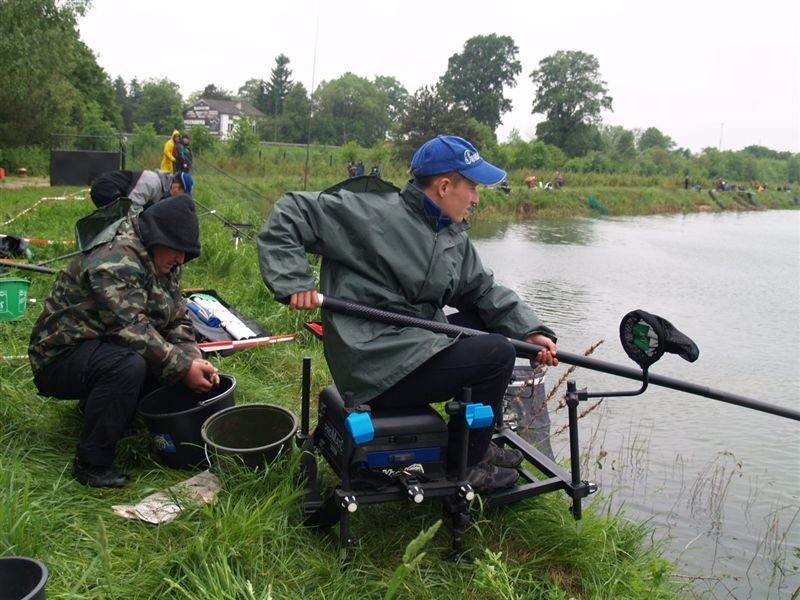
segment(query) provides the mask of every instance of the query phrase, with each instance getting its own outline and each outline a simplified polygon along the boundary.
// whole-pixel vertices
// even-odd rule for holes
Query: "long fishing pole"
[[[334,312],[395,325],[415,327],[452,336],[469,336],[486,335],[487,332],[446,323],[428,320],[383,310],[342,299],[319,294],[320,306],[324,309]],[[800,421],[800,411],[704,386],[650,373],[648,377],[649,383],[676,390],[713,399],[783,417]],[[559,350],[556,355],[559,361],[581,367],[639,381],[643,380],[642,372],[635,369]],[[531,358],[544,348],[538,345],[508,338],[519,356]]]
[[[310,156],[311,121],[312,110],[309,104],[307,120],[307,131],[306,148],[304,170],[304,175],[303,190],[308,191],[308,180]],[[320,14],[321,10],[319,2],[317,8],[317,12],[316,27],[314,43],[314,50],[312,66],[312,77],[311,81],[310,96],[314,93],[317,50],[319,31]]]
[[[36,266],[43,266],[50,263],[69,258],[82,254],[83,250],[79,250],[66,254],[55,257],[36,263]]]
[[[211,209],[193,198],[195,204],[207,212],[221,221],[226,226],[234,230],[239,235],[246,238],[252,242],[256,239],[242,229],[242,224],[234,223],[217,213],[216,209]]]
[[[19,263],[12,261],[8,260],[0,259],[0,266],[10,267],[23,270],[27,270],[44,273],[54,274],[58,272],[58,270],[47,267],[23,263]]]

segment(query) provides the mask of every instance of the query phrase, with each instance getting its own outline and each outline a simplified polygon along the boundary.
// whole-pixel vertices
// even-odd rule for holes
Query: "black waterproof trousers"
[[[513,372],[516,356],[514,347],[506,337],[495,333],[479,336],[462,338],[452,345],[436,354],[388,390],[369,401],[368,405],[374,409],[418,406],[461,398],[464,387],[471,387],[471,400],[492,406],[495,426],[502,422],[502,402]],[[494,426],[470,430],[467,465],[473,465],[482,459],[491,441]],[[455,418],[451,418],[449,424],[448,461],[450,469],[455,467],[459,454],[456,449],[460,447],[461,423]],[[450,323],[476,329],[485,329],[484,323],[477,320],[477,314],[458,313],[448,317]]]
[[[131,425],[140,399],[144,393],[156,387],[157,381],[149,377],[145,361],[137,352],[121,346],[92,339],[82,343],[46,367],[34,380],[40,394],[61,399],[77,399],[84,419],[83,427],[76,449],[76,458],[91,465],[112,466],[116,445]]]

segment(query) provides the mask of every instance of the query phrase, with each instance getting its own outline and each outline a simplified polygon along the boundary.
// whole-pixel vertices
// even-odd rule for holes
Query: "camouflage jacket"
[[[186,315],[185,299],[182,295],[180,269],[162,277],[156,275],[151,259],[140,238],[137,218],[123,221],[113,239],[82,254],[60,272],[51,294],[47,299],[31,333],[29,354],[32,370],[36,374],[62,354],[85,340],[98,339],[131,348],[143,356],[149,367],[166,383],[178,382],[189,370],[192,360],[201,357],[192,326]]]

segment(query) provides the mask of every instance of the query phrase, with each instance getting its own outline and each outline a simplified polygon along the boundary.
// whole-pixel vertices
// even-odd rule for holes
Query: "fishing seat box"
[[[437,479],[445,476],[447,460],[448,426],[440,414],[429,405],[395,409],[370,410],[370,415],[375,435],[371,441],[355,447],[350,467],[354,480],[359,479],[359,471],[400,471],[412,465],[420,465],[426,478]],[[341,476],[341,471],[346,412],[344,401],[334,385],[324,388],[319,397],[318,424],[315,430],[315,444],[332,468]]]

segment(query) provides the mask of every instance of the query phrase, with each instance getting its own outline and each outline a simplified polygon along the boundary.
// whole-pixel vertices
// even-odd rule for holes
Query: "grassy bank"
[[[648,527],[604,512],[601,499],[588,504],[579,526],[571,519],[565,494],[549,494],[498,509],[484,511],[477,502],[465,542],[477,562],[473,569],[457,569],[440,558],[450,550],[449,522],[422,538],[440,519],[440,504],[431,501],[417,507],[401,503],[362,507],[353,517],[353,530],[361,539],[346,570],[339,564],[335,531],[321,534],[301,527],[300,487],[295,483],[296,454],[262,472],[236,471],[223,474],[221,490],[214,505],[191,508],[170,523],[154,526],[117,517],[110,506],[133,503],[188,477],[189,473],[166,469],[151,458],[148,438],[141,432],[122,441],[118,463],[133,475],[133,482],[122,490],[90,490],[73,482],[68,471],[81,424],[73,401],[57,401],[37,396],[26,360],[0,360],[0,555],[35,556],[49,567],[48,598],[389,598],[395,582],[400,598],[673,598],[685,591],[669,575],[672,568],[651,544]],[[300,333],[295,341],[212,358],[222,372],[237,377],[236,403],[271,402],[299,412],[301,357],[313,357],[313,395],[330,382],[319,342],[303,329],[302,322],[315,315],[292,312],[272,300],[260,277],[253,242],[245,238],[236,248],[232,231],[223,221],[252,224],[254,236],[274,200],[286,190],[301,187],[297,173],[243,179],[211,172],[197,176],[196,198],[200,203],[203,255],[185,268],[185,287],[211,287],[236,308],[274,333]],[[646,190],[570,188],[550,192],[525,190],[512,182],[512,194],[486,190],[478,217],[525,212],[529,217],[592,213],[579,198],[593,195],[613,214],[633,214],[645,202],[666,212],[700,210],[691,201],[708,195],[668,189],[649,195]],[[88,198],[40,200],[80,191],[76,188],[0,188],[0,232],[52,241],[48,244],[31,244],[35,262],[48,261],[71,252],[74,222],[92,210]],[[0,322],[0,355],[25,355],[28,335],[39,309],[33,303],[20,320]],[[30,298],[43,299],[52,287],[53,275],[10,270],[6,275],[30,279]],[[311,179],[308,188],[326,187],[336,180]],[[54,268],[65,264],[65,259],[47,263]],[[767,196],[757,196],[765,207]]]

